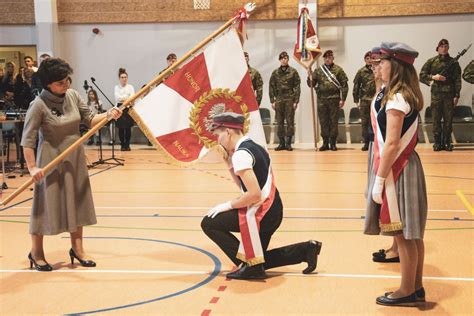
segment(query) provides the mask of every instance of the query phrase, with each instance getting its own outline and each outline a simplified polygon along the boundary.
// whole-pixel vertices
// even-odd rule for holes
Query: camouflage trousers
[[[294,124],[295,112],[293,99],[287,99],[285,100],[277,100],[275,104],[275,110],[276,120],[278,124],[278,137],[290,137],[294,136],[295,127]],[[286,127],[284,126],[286,121]]]
[[[369,129],[369,125],[371,124],[370,119],[370,112],[371,100],[360,100],[359,106],[361,118],[361,131],[363,141],[368,143],[369,139],[368,133]]]
[[[321,135],[324,140],[328,142],[329,138],[336,139],[338,135],[338,117],[339,103],[340,99],[336,98],[331,99],[318,99],[317,111],[321,128]]]
[[[442,142],[442,137],[446,139],[451,137],[452,129],[452,121],[453,117],[454,107],[453,101],[454,95],[450,93],[439,93],[435,94],[431,94],[431,105],[433,121],[433,134],[436,142]],[[443,123],[440,121],[443,120]]]

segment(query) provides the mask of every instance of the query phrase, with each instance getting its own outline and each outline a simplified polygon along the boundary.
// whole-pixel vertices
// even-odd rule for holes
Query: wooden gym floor
[[[417,146],[424,166],[428,188],[429,213],[425,237],[426,255],[424,284],[428,302],[416,308],[393,308],[376,305],[374,298],[399,286],[399,263],[380,264],[371,261],[371,253],[391,244],[389,237],[362,235],[366,181],[367,155],[356,145],[341,146],[338,152],[315,152],[309,149],[297,149],[292,152],[271,152],[277,184],[285,206],[285,217],[269,248],[311,239],[322,241],[323,245],[316,274],[301,275],[304,264],[275,269],[269,273],[270,277],[263,281],[248,281],[226,280],[225,273],[232,269],[231,263],[223,254],[200,230],[200,221],[210,207],[236,196],[238,191],[218,157],[209,157],[203,162],[185,169],[174,166],[160,152],[147,147],[134,147],[131,152],[118,152],[117,156],[126,159],[123,167],[100,165],[90,170],[91,180],[98,219],[98,225],[85,228],[85,247],[98,264],[96,268],[84,268],[70,264],[68,255],[69,243],[68,234],[45,237],[46,257],[55,269],[51,274],[30,271],[27,257],[30,247],[28,225],[32,191],[27,191],[0,211],[0,315],[97,313],[115,315],[337,315],[345,314],[366,315],[430,314],[435,315],[474,315],[474,261],[474,163],[472,150],[434,153],[429,146],[424,144]],[[16,179],[6,179],[9,189],[3,192],[3,199],[27,178],[16,173]],[[87,153],[90,162],[97,160],[97,151],[89,145]],[[105,146],[105,158],[110,157],[110,146]]]

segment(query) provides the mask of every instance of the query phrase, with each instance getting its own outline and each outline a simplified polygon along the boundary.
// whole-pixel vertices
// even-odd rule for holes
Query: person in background
[[[369,147],[369,140],[368,131],[370,120],[370,106],[371,102],[374,97],[375,93],[375,87],[374,74],[372,69],[371,60],[371,53],[369,50],[364,56],[365,66],[359,69],[353,81],[354,84],[353,93],[354,102],[358,107],[360,111],[361,121],[361,127],[362,137],[364,144],[361,150],[363,151],[367,151]]]
[[[39,69],[35,66],[34,65],[34,61],[32,57],[30,56],[25,56],[24,59],[25,67],[34,71],[32,72],[36,72]]]
[[[308,73],[307,85],[316,90],[318,106],[317,108],[319,121],[321,126],[321,136],[323,139],[323,144],[318,150],[323,151],[329,150],[337,151],[336,143],[338,134],[338,113],[340,108],[344,107],[348,92],[347,76],[342,68],[334,63],[334,54],[332,50],[328,50],[323,53],[324,62],[321,66],[314,70],[312,74]],[[312,80],[308,77],[312,75]]]
[[[276,120],[278,124],[278,130],[279,144],[275,149],[276,151],[285,150],[292,151],[293,149],[291,145],[295,130],[295,125],[294,120],[300,97],[300,77],[295,68],[288,65],[289,57],[287,52],[284,51],[279,54],[280,67],[274,70],[272,73],[269,84],[269,93],[271,105],[275,112]]]
[[[103,113],[104,111],[102,103],[103,102],[99,100],[97,93],[97,91],[91,88],[87,93],[87,104],[89,107],[91,112],[95,115]],[[94,143],[94,139],[95,137],[95,142],[98,146],[100,141],[99,135],[99,131],[97,131],[95,135],[90,138],[88,142],[88,145],[92,145]]]
[[[131,127],[133,126],[134,122],[128,113],[128,109],[125,109],[120,119],[116,121],[116,125],[119,130],[119,138],[121,142],[121,151],[130,151]],[[135,90],[133,86],[128,83],[128,74],[124,68],[119,68],[118,77],[119,75],[119,84],[115,86],[114,93],[117,106],[119,106],[126,100],[131,96],[135,94]]]
[[[255,93],[258,106],[262,105],[261,104],[263,93],[263,82],[261,74],[254,68],[250,66],[249,61],[249,56],[248,52],[244,52],[244,56],[247,63],[248,69],[250,76],[252,84],[253,89]]]
[[[449,42],[445,39],[441,39],[436,48],[438,55],[429,59],[423,66],[420,72],[420,82],[432,87],[431,88],[431,107],[433,119],[433,132],[434,140],[433,151],[439,151],[443,150],[452,151],[453,147],[451,141],[452,127],[452,123],[454,108],[457,104],[460,96],[461,86],[461,68],[457,61],[448,68],[448,64],[452,62],[453,58],[449,54]]]

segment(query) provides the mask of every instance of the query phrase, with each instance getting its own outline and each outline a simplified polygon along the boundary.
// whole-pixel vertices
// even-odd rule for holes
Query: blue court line
[[[128,308],[146,304],[170,298],[187,293],[200,287],[208,283],[216,277],[220,273],[221,269],[221,263],[219,259],[211,253],[205,250],[192,246],[180,243],[175,242],[151,239],[142,238],[120,237],[83,237],[89,239],[105,239],[126,240],[130,240],[145,241],[169,244],[183,247],[191,249],[201,253],[209,257],[213,261],[214,265],[214,269],[206,279],[190,287],[180,291],[173,293],[165,295],[152,299],[144,301],[129,304],[106,308],[95,310],[86,311],[67,314],[65,315],[80,315],[98,313]],[[68,238],[67,236],[62,238]]]
[[[117,215],[106,214],[102,215],[96,215],[96,217],[109,218],[196,218],[201,219],[206,215],[163,215],[157,214],[147,215],[123,214]],[[284,216],[283,219],[298,219],[321,220],[364,220],[365,216],[352,217],[344,216],[339,217],[311,216]],[[429,218],[426,220],[433,221],[467,221],[465,222],[473,221],[474,223],[474,219],[464,219],[457,217],[451,218]],[[0,219],[1,218],[19,217],[17,218],[25,217],[30,217],[30,215],[23,214],[25,215],[0,215]]]

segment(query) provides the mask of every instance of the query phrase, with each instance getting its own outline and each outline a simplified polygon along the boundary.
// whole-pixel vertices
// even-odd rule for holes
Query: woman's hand
[[[39,183],[44,177],[44,174],[43,169],[39,168],[35,166],[29,169],[30,174],[32,177],[35,183]]]
[[[117,120],[122,114],[122,110],[117,107],[110,108],[107,112],[106,116],[108,121],[112,120],[113,119]]]

